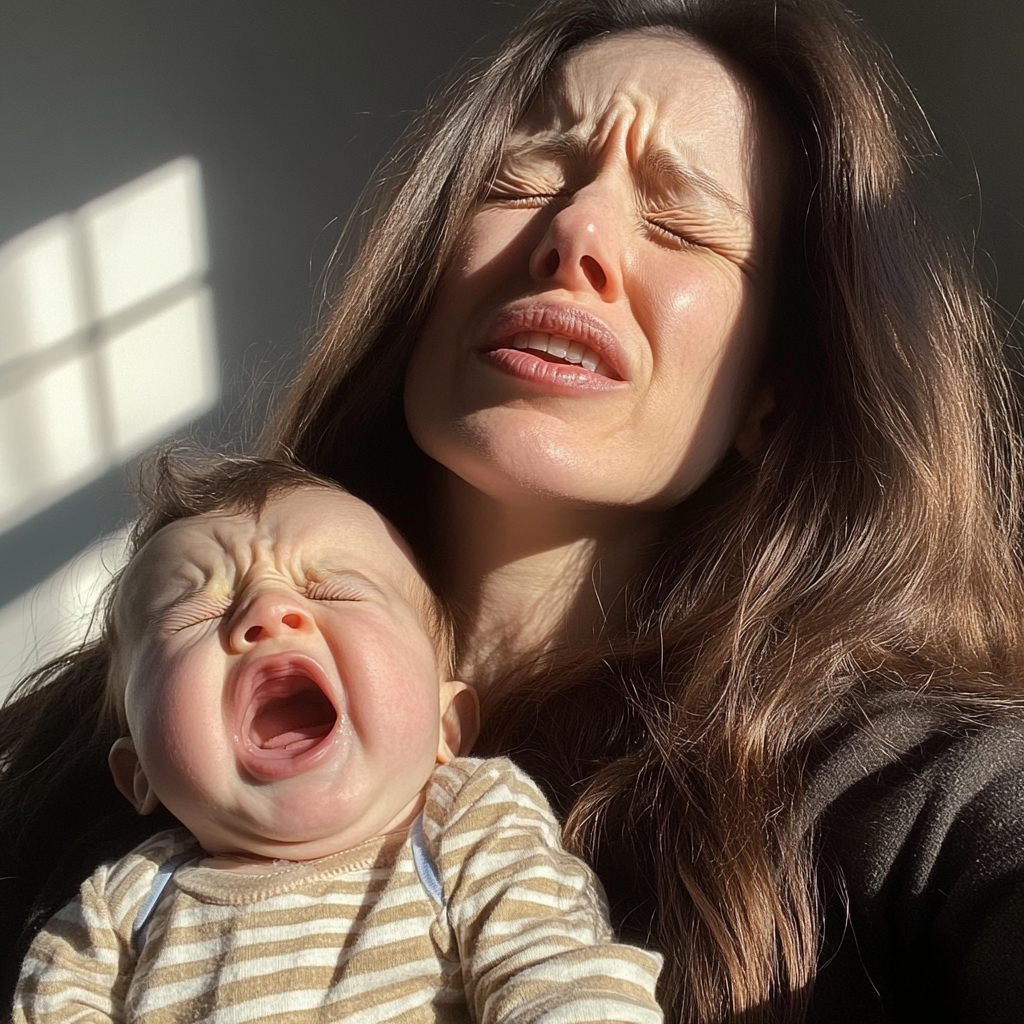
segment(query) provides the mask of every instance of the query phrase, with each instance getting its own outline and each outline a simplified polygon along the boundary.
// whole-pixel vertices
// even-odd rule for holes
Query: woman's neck
[[[560,505],[511,506],[495,501],[449,474],[441,504],[441,584],[453,608],[463,653],[459,667],[460,676],[477,687],[486,708],[488,691],[507,671],[532,658],[540,658],[575,641],[593,640],[601,632],[621,627],[625,614],[624,590],[631,578],[648,563],[661,516],[635,510],[566,508]]]

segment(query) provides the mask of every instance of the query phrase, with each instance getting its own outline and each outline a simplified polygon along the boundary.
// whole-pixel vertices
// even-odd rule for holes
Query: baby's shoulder
[[[118,860],[107,865],[112,877],[114,873],[144,865],[155,871],[172,859],[178,859],[193,852],[198,857],[201,853],[201,849],[195,837],[184,828],[175,828],[159,832],[146,839]]]
[[[499,835],[532,835],[535,840],[555,848],[560,846],[560,827],[545,797],[530,777],[506,758],[481,759],[462,757],[435,768],[428,785],[423,816],[424,832],[430,846],[435,848],[444,834],[459,847],[477,845],[485,835],[490,843]]]
[[[190,833],[180,829],[173,829],[156,834],[119,859],[100,864],[80,886],[77,897],[58,911],[54,919],[60,919],[64,926],[81,926],[87,930],[94,927],[110,928],[125,938],[130,937],[141,908],[151,896],[160,870],[168,871],[185,860],[202,853]]]
[[[172,829],[158,833],[142,842],[127,854],[115,861],[101,864],[87,884],[110,902],[134,904],[152,885],[153,881],[162,868],[173,862],[178,863],[184,856],[199,855],[201,851],[195,838],[184,829]]]
[[[451,813],[455,808],[476,805],[488,806],[501,815],[516,806],[525,809],[535,808],[547,815],[551,814],[548,803],[535,782],[509,759],[498,757],[484,759],[469,757],[459,757],[434,769],[428,784],[426,795],[428,809],[441,814]]]

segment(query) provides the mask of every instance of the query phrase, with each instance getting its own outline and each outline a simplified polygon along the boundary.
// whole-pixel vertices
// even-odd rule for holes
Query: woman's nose
[[[313,621],[301,598],[284,590],[271,589],[262,591],[251,598],[237,611],[230,628],[230,644],[235,651],[244,651],[263,641],[308,632],[313,628]]]
[[[588,188],[579,192],[551,218],[542,238],[530,256],[530,273],[534,280],[552,287],[562,287],[573,292],[596,292],[603,300],[612,301],[620,296],[622,286],[620,253],[618,241],[619,215],[611,198]]]

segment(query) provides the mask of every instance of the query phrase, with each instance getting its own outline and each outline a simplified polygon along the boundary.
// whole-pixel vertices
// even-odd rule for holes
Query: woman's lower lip
[[[529,350],[509,348],[498,348],[477,353],[484,362],[500,372],[528,383],[539,389],[553,393],[603,392],[617,390],[627,385],[625,381],[611,379],[575,364],[554,362],[546,359]]]

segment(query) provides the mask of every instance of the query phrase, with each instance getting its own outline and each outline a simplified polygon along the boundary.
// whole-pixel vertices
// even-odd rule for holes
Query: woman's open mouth
[[[582,367],[587,370],[612,379],[618,379],[611,368],[598,353],[580,342],[561,336],[538,331],[524,331],[515,335],[506,342],[506,346],[518,350],[526,350],[542,357],[547,361]]]
[[[274,655],[247,665],[235,690],[236,744],[239,756],[247,771],[260,778],[278,778],[298,773],[311,767],[330,746],[329,739],[336,731],[341,715],[328,694],[327,681],[319,665],[308,657],[299,655]]]
[[[619,389],[624,385],[621,380],[601,372],[601,364],[591,370],[585,365],[537,348],[513,346],[512,341],[518,342],[521,335],[507,344],[480,352],[479,357],[490,366],[500,372],[553,395],[594,392],[598,393]]]
[[[529,301],[511,306],[499,312],[486,330],[486,339],[479,350],[479,357],[495,369],[556,395],[577,392],[598,392],[625,388],[629,374],[622,369],[628,362],[625,352],[613,333],[601,320],[581,309],[548,302]]]

